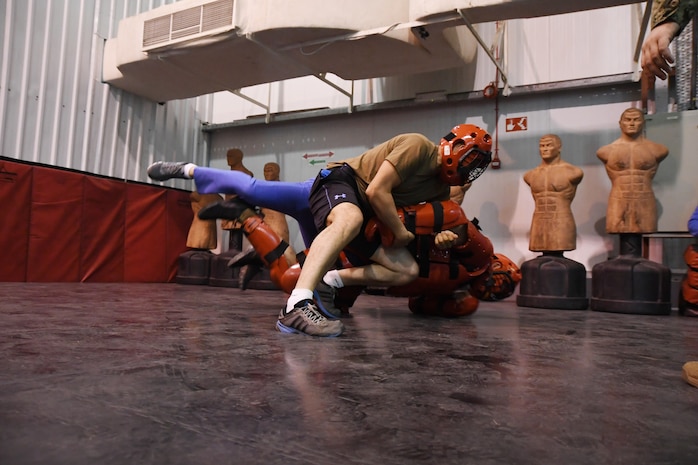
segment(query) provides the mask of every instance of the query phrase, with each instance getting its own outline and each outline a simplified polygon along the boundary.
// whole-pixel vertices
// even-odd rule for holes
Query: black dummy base
[[[518,306],[538,308],[546,308],[564,310],[582,310],[588,308],[589,300],[586,295],[586,270],[584,265],[563,256],[563,252],[545,252],[540,256],[523,263],[521,267],[522,277],[516,301]]]
[[[214,255],[208,249],[191,249],[181,254],[178,258],[178,270],[175,278],[175,282],[180,284],[199,285],[207,285],[209,281],[210,266],[211,260]]]
[[[231,268],[227,266],[229,260],[241,251],[238,249],[230,249],[227,251],[213,256],[211,260],[211,270],[208,284],[217,287],[224,287],[237,288],[239,285],[239,268]]]
[[[591,309],[595,311],[632,314],[651,315],[669,315],[671,311],[671,270],[666,266],[641,257],[641,234],[620,234],[620,256],[595,265],[592,269],[592,286]]]

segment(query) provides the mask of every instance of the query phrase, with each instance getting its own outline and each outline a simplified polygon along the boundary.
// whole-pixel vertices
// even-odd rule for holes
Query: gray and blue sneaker
[[[291,311],[287,313],[282,308],[276,326],[279,331],[285,333],[294,333],[303,334],[320,337],[336,337],[342,334],[344,330],[344,326],[342,322],[338,320],[329,320],[322,315],[312,300],[307,299],[302,301],[295,305]]]
[[[173,178],[184,179],[190,179],[184,172],[184,168],[187,162],[172,162],[158,161],[149,166],[147,170],[147,173],[150,178],[157,181],[165,181]]]

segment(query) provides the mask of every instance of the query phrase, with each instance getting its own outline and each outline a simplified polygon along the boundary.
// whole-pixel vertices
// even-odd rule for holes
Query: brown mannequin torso
[[[266,208],[261,208],[262,212],[264,215],[265,221],[284,241],[289,242],[289,229],[285,214]],[[270,181],[280,181],[280,166],[276,163],[271,162],[264,165],[264,172],[265,180]]]
[[[254,176],[252,172],[243,165],[243,153],[240,149],[234,148],[227,151],[227,162],[231,170],[240,171],[249,175],[250,176]],[[221,228],[225,230],[237,230],[241,228],[240,222],[228,220],[221,220]],[[236,195],[228,194],[224,196],[226,200],[236,197]]]
[[[647,233],[656,231],[658,221],[656,203],[652,186],[652,182],[660,163],[668,154],[668,149],[663,145],[646,139],[642,134],[644,126],[644,116],[640,110],[630,109],[623,113],[620,124],[622,133],[621,137],[610,144],[602,147],[597,151],[597,156],[604,164],[612,185],[608,200],[606,229],[607,233]]]
[[[579,168],[564,161],[560,157],[561,144],[558,137],[554,135],[542,136],[540,143],[542,162],[539,166],[525,173],[524,180],[530,187],[535,204],[530,233],[529,250],[534,251],[567,251],[576,249],[576,225],[571,209],[571,203],[576,193],[577,186],[583,178],[583,171]]]
[[[191,226],[188,234],[186,246],[195,249],[205,249],[209,250],[217,248],[217,232],[215,220],[202,220],[198,218],[198,213],[204,206],[221,200],[221,196],[217,194],[200,194],[197,192],[191,192],[190,197],[192,210],[194,214]]]
[[[285,214],[271,209],[263,208],[261,210],[264,216],[264,220],[279,237],[285,241],[289,245],[284,254],[288,263],[296,263],[296,252],[290,244],[290,235],[287,220]],[[264,165],[264,172],[265,180],[270,181],[280,181],[280,167],[277,163],[271,162]]]

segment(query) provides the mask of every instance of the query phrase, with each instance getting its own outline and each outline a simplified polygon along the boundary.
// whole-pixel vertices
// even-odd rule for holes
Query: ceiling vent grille
[[[195,7],[189,8],[169,14],[144,21],[143,30],[143,50],[145,51],[200,37],[211,33],[229,29],[233,27],[233,6],[234,0],[217,0]]]

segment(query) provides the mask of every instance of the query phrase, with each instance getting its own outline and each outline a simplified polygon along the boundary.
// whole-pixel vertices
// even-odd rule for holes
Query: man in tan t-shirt
[[[479,177],[491,162],[492,137],[476,125],[464,124],[455,127],[436,145],[423,135],[415,133],[400,134],[356,157],[328,165],[315,179],[299,185],[300,191],[308,194],[301,200],[319,232],[313,239],[295,287],[279,315],[277,326],[278,331],[325,337],[339,336],[344,330],[343,322],[324,317],[334,312],[322,311],[318,287],[326,286],[329,295],[343,286],[399,286],[408,284],[418,276],[419,266],[405,246],[415,238],[400,218],[397,207],[448,200],[451,186],[464,186]],[[198,185],[210,171],[185,162],[158,162],[147,168],[151,179],[194,178]],[[223,206],[219,204],[201,217],[216,217],[221,209],[227,210],[226,217],[234,216],[244,221],[248,218],[245,204]],[[458,235],[451,230],[443,230],[434,236],[435,245],[441,249],[450,248],[458,239]],[[370,264],[334,270],[335,262],[343,251]],[[382,224],[381,243],[366,237],[362,232],[368,221],[374,217]]]
[[[313,297],[313,291],[321,282],[335,289],[345,286],[361,285],[396,286],[408,284],[418,276],[419,267],[405,246],[414,239],[398,216],[396,207],[449,199],[451,185],[463,186],[477,178],[487,167],[491,159],[491,136],[477,126],[465,124],[454,127],[437,146],[423,135],[414,133],[398,135],[358,156],[339,163],[331,164],[317,176],[309,197],[311,209],[319,231],[311,246],[296,285],[279,316],[277,328],[283,332],[329,337],[340,335],[344,329],[341,322],[322,320]],[[369,244],[360,233],[365,221],[374,216],[393,234],[390,243],[381,245]],[[371,262],[366,266],[328,271],[339,254],[345,248],[364,254]]]

